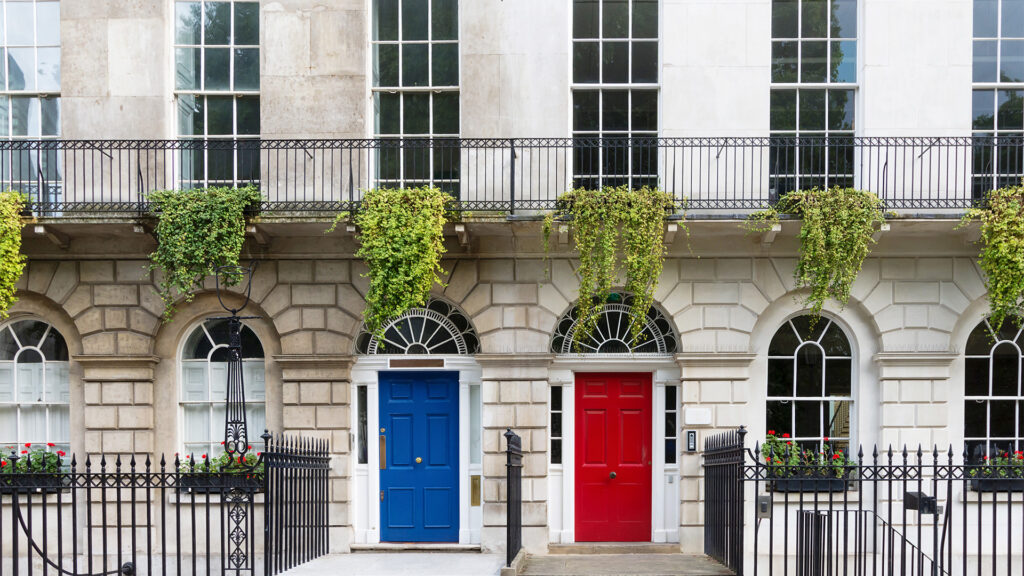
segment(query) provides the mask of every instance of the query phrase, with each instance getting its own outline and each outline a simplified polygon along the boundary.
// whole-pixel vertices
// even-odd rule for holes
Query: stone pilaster
[[[523,453],[522,496],[523,545],[529,553],[546,553],[548,544],[547,485],[548,444],[547,437],[548,405],[548,367],[552,359],[551,354],[510,355],[484,354],[476,357],[482,368],[483,473],[484,477],[482,545],[485,549],[496,550],[504,547],[506,534],[507,483],[506,478],[506,441],[503,435],[508,427],[522,438]]]
[[[958,458],[962,449],[963,426],[962,403],[953,403],[954,399],[963,395],[962,389],[951,395],[951,368],[958,355],[937,353],[902,354],[898,353],[876,354],[874,359],[879,369],[880,414],[877,428],[880,432],[878,446],[880,453],[889,447],[901,451],[904,446],[915,453],[919,445],[927,452],[937,446],[944,456],[951,443]],[[865,460],[872,447],[864,445]]]
[[[735,429],[742,425],[749,426],[750,406],[763,406],[763,387],[750,382],[751,365],[755,357],[751,354],[718,354],[680,354],[675,357],[681,372],[680,380],[681,405],[680,418],[681,425],[680,436],[685,445],[685,430],[697,430],[697,452],[682,452],[680,467],[680,541],[683,553],[703,554],[704,528],[702,448],[705,439],[714,434]]]
[[[332,454],[329,493],[330,552],[348,552],[351,538],[349,511],[350,497],[349,493],[350,409],[350,374],[352,359],[349,355],[278,355],[275,359],[282,372],[283,431],[288,435],[327,440]]]
[[[147,454],[160,458],[154,452],[154,368],[159,359],[152,356],[112,356],[80,355],[72,358],[83,368],[84,400],[84,447],[87,454],[94,456],[102,453],[107,456],[109,465],[111,458],[119,454],[126,465],[129,455],[135,454],[141,466]]]

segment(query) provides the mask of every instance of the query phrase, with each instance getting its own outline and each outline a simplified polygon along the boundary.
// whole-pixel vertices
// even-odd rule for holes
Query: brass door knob
[[[422,463],[422,459],[421,457],[417,457],[415,460],[415,461],[417,464]]]

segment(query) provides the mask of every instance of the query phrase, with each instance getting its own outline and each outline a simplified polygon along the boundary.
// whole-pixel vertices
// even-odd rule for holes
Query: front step
[[[681,546],[677,543],[624,542],[602,542],[594,543],[549,544],[549,555],[596,554],[678,554]]]
[[[472,552],[480,553],[482,549],[480,544],[434,543],[376,543],[374,544],[351,544],[350,548],[352,552],[455,552],[459,553]]]
[[[623,554],[566,554],[529,557],[521,576],[730,576],[734,574],[724,566],[705,556],[696,555],[643,553],[639,554],[625,553]]]

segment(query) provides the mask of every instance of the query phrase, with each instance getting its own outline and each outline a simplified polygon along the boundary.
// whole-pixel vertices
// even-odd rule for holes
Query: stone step
[[[676,554],[640,553],[626,553],[622,554],[564,554],[529,557],[522,576],[724,576],[733,574],[726,567],[704,556]]]
[[[678,554],[681,546],[677,543],[624,542],[586,542],[584,543],[562,544],[549,544],[549,555],[582,554]]]

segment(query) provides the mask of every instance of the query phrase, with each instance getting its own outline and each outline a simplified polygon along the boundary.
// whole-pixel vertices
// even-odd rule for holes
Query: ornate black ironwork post
[[[245,470],[245,457],[250,448],[247,426],[241,338],[242,320],[258,318],[254,316],[239,316],[239,312],[245,308],[249,302],[252,278],[257,264],[254,260],[248,268],[239,266],[223,266],[216,269],[216,288],[220,305],[231,315],[222,319],[227,320],[229,337],[224,447],[227,454],[236,464],[240,472]],[[252,465],[252,474],[244,474],[245,478],[253,480],[242,485],[233,483],[224,493],[224,505],[228,507],[227,516],[231,522],[223,536],[228,542],[227,556],[224,561],[226,568],[235,574],[254,573],[254,558],[255,547],[248,536],[251,520],[254,515],[254,492],[261,483],[255,478],[259,460]],[[244,299],[240,307],[234,308],[225,303],[221,286],[222,278],[225,285],[239,285],[244,283]],[[223,485],[228,486],[227,477]]]

